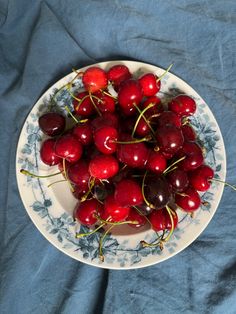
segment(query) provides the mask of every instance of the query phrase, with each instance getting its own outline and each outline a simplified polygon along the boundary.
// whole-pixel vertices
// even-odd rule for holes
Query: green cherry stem
[[[169,240],[173,233],[174,229],[174,222],[173,217],[171,211],[171,209],[166,205],[165,207],[169,215],[171,222],[171,229],[168,235],[163,241],[167,242]]]
[[[97,96],[93,96],[91,92],[89,90],[89,96],[92,103],[99,116],[103,116],[102,115],[100,111],[95,103],[93,99],[93,97],[95,97]]]
[[[90,179],[92,178],[90,177],[88,184],[89,189],[86,193],[81,199],[80,201],[83,202],[87,200],[90,193],[92,194],[92,189],[94,186],[95,182],[95,178]]]
[[[111,141],[118,144],[133,144],[137,143],[146,142],[150,140],[150,136],[147,136],[141,139],[135,139],[131,141]]]
[[[100,225],[96,228],[89,232],[85,233],[76,233],[76,237],[77,239],[85,236],[88,236],[95,233],[102,228],[105,224],[106,223],[104,223]]]
[[[60,180],[50,183],[47,187],[49,188],[55,184],[63,182],[64,182],[68,181],[64,179],[65,180]]]
[[[158,82],[169,72],[173,65],[174,64],[170,64],[169,66],[162,75],[158,78],[156,82]]]
[[[65,106],[65,108],[68,113],[78,125],[80,122],[71,112],[68,106]]]
[[[236,191],[236,186],[230,184],[226,182],[219,179],[213,178],[208,181],[214,181],[219,182],[231,188]]]
[[[132,137],[134,137],[135,132],[139,122],[143,116],[146,111],[156,105],[152,103],[151,102],[148,106],[141,111],[137,119],[132,132]],[[150,125],[148,123],[148,125],[150,129]]]
[[[115,226],[113,225],[111,225],[104,233],[102,237],[100,238],[99,243],[99,257],[101,262],[104,262],[104,257],[102,249],[103,242],[105,238],[108,234]]]
[[[100,88],[100,92],[101,92],[106,95],[114,99],[114,100],[118,100],[116,99],[118,98],[105,91],[101,89]]]
[[[170,169],[178,163],[185,159],[187,157],[185,156],[182,157],[177,160],[164,170],[163,174],[165,174],[170,171],[172,171]]]
[[[142,118],[142,115],[145,122],[146,122],[152,133],[155,138],[155,132],[150,124],[150,123],[147,119],[142,113],[142,112],[139,107],[135,104],[133,104],[134,106],[141,116]]]
[[[52,177],[58,175],[62,173],[62,170],[61,172],[53,173],[55,174],[45,175],[39,175],[32,173],[27,170],[23,169],[21,169],[20,172],[21,173],[28,176],[36,178],[47,178]]]
[[[150,203],[149,203],[145,196],[144,189],[145,185],[145,181],[148,171],[146,171],[143,177],[142,184],[142,188],[141,186],[143,198],[145,203],[151,208],[156,208]]]

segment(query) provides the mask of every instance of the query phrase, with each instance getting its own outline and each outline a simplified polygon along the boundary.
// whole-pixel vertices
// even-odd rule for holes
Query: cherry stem
[[[108,217],[108,219],[104,220],[99,216],[98,215],[94,215],[96,219],[97,218],[101,223],[117,226],[119,225],[130,224],[138,224],[138,221],[122,221],[114,222],[108,220],[112,217]]]
[[[73,119],[77,124],[79,124],[79,120],[72,114],[68,106],[65,106],[65,108],[68,113]]]
[[[124,141],[126,142],[122,141],[112,141],[113,143],[122,144],[133,144],[138,143],[145,142],[150,140],[150,136],[147,136],[141,139],[138,139],[130,141]]]
[[[63,179],[65,180],[60,180],[50,183],[47,187],[49,188],[55,184],[58,183],[65,182],[68,180]]]
[[[89,189],[86,193],[81,199],[80,201],[82,202],[86,201],[90,193],[92,193],[92,189],[94,186],[95,182],[95,178],[92,178],[91,180],[91,176],[88,183]]]
[[[105,223],[102,224],[98,226],[98,227],[91,231],[86,233],[76,233],[76,237],[77,239],[85,236],[89,236],[89,235],[93,234],[103,227],[105,224]]]
[[[186,158],[186,156],[185,156],[181,157],[181,158],[177,160],[164,170],[163,174],[165,174],[170,171],[170,170],[172,167]]]
[[[155,208],[152,204],[148,202],[145,196],[144,189],[145,185],[145,181],[148,171],[146,171],[143,177],[142,184],[142,192],[143,198],[146,204],[151,208]]]
[[[100,90],[101,92],[106,95],[109,96],[114,99],[117,100],[117,97],[116,97],[105,91],[101,89]]]
[[[166,242],[169,240],[173,233],[174,229],[174,222],[171,210],[167,205],[165,207],[169,215],[171,222],[171,229],[168,235],[164,240]]]
[[[63,158],[63,169],[66,181],[67,181],[72,192],[73,193],[75,191],[68,177],[66,167],[66,160],[67,159]]]
[[[102,250],[102,245],[105,238],[108,234],[115,226],[113,225],[111,225],[105,232],[101,238],[100,237],[99,244],[99,257],[101,262],[104,262],[104,256]]]
[[[28,171],[29,170],[21,169],[20,172],[21,173],[28,176],[36,178],[47,178],[52,177],[58,175],[62,173],[62,170],[61,172],[53,173],[55,174],[45,175],[37,175]]]
[[[99,116],[103,116],[102,115],[100,111],[95,103],[93,99],[93,97],[97,97],[95,96],[93,96],[89,90],[89,96],[92,103]]]
[[[166,174],[177,169],[179,167],[176,166],[166,171],[165,172],[164,174]]]
[[[143,116],[144,119],[144,114],[146,111],[156,105],[152,103],[151,102],[148,106],[141,111],[137,119],[132,132],[132,138],[134,135],[139,122]],[[151,130],[151,127],[148,123],[148,125]]]
[[[219,179],[213,178],[208,181],[214,181],[222,183],[227,186],[231,188],[236,191],[236,186],[234,186],[226,182]]]
[[[159,246],[162,251],[164,247],[163,246],[164,237],[165,233],[165,231],[164,229],[161,236],[158,235],[158,239],[156,239],[153,243],[149,243],[143,240],[144,241],[140,241],[140,244],[144,247],[155,247]],[[159,242],[156,242],[157,241]]]
[[[170,64],[169,66],[165,71],[156,81],[157,82],[158,82],[169,72],[173,65],[174,64]]]
[[[141,116],[142,118],[142,115],[145,122],[146,122],[152,133],[155,138],[155,132],[151,126],[149,121],[147,119],[143,114],[139,107],[135,104],[133,104],[134,106]]]
[[[85,73],[81,71],[79,73],[76,69],[72,68],[72,71],[76,73],[77,74],[75,78],[73,79],[74,81],[76,77],[77,78],[79,76],[81,76]]]

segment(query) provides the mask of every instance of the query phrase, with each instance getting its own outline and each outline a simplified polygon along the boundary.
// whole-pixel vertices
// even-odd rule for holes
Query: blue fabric
[[[218,121],[224,138],[227,155],[227,182],[236,183],[236,147],[235,143],[236,123],[236,5],[234,0],[222,1],[181,0],[177,1],[131,0],[112,1],[106,0],[97,1],[93,0],[44,0],[0,0],[0,172],[1,176],[0,203],[0,313],[16,314],[75,313],[87,314],[94,313],[146,313],[236,313],[236,240],[235,236],[236,210],[236,193],[226,187],[216,214],[205,231],[192,245],[176,256],[162,263],[144,269],[125,271],[109,271],[85,265],[70,258],[53,247],[39,232],[30,220],[24,208],[18,193],[15,174],[15,157],[17,140],[25,118],[40,95],[53,83],[71,71],[72,67],[80,67],[100,61],[119,59],[130,59],[151,63],[165,68],[174,61],[173,72],[185,80],[200,93],[209,105]]]

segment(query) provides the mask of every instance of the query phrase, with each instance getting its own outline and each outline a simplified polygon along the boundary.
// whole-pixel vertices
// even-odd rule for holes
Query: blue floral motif
[[[53,236],[63,250],[68,251],[72,250],[79,253],[78,260],[87,261],[95,265],[99,265],[99,243],[102,233],[98,231],[88,236],[76,239],[75,235],[76,223],[71,216],[65,212],[59,217],[54,217],[50,210],[53,206],[53,200],[47,195],[47,191],[40,179],[37,179],[26,176],[25,184],[33,191],[38,189],[41,194],[34,195],[35,199],[30,208],[44,221],[46,232]],[[65,113],[65,104],[72,108],[72,98],[66,87],[61,90],[53,88],[50,95],[45,96],[41,101],[37,108],[37,112],[31,112],[26,122],[25,130],[26,134],[24,143],[20,148],[20,156],[17,161],[20,167],[32,172],[38,169],[39,155],[39,148],[43,138],[37,122],[39,116],[50,108],[53,110],[63,110]],[[197,132],[199,144],[203,146],[205,150],[205,157],[209,165],[214,169],[216,178],[220,178],[224,159],[219,146],[221,139],[215,123],[205,110],[207,104],[200,102],[198,108],[198,114],[191,118],[191,123]],[[105,257],[107,267],[118,264],[120,268],[135,265],[142,265],[143,260],[151,256],[160,256],[164,253],[157,247],[143,247],[139,241],[135,247],[130,247],[127,239],[121,240],[109,233],[103,242],[102,251]],[[184,228],[180,228],[182,223],[198,225],[200,221],[197,216],[194,220],[189,215],[185,215],[179,223],[179,227],[175,231],[170,241],[165,246],[170,254],[174,254],[178,245],[178,241],[184,236],[185,232]],[[202,211],[211,212],[211,202],[214,197],[214,191],[216,188],[213,183],[212,189],[202,195],[203,204],[201,208]],[[168,93],[167,97],[173,97],[182,92],[175,83],[168,87]],[[155,242],[156,238],[155,232],[147,234],[144,240],[150,243]],[[73,91],[82,87],[81,79],[74,81]],[[81,225],[78,233],[85,233],[90,230],[86,227]],[[164,82],[167,86],[169,74],[164,78]],[[138,73],[142,73],[141,69]]]

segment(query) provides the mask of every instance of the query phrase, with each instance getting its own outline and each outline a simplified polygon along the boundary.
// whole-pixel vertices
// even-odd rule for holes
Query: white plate
[[[165,246],[163,252],[158,248],[141,248],[140,240],[153,241],[156,235],[152,230],[144,231],[127,235],[125,230],[124,234],[114,235],[109,235],[104,242],[103,251],[106,260],[102,263],[98,259],[98,245],[100,234],[96,233],[88,237],[76,239],[75,234],[76,230],[84,230],[84,227],[74,223],[72,214],[76,201],[72,195],[67,183],[57,183],[50,188],[46,186],[60,178],[37,179],[26,176],[20,173],[21,167],[42,175],[53,173],[57,171],[57,167],[47,167],[40,161],[39,154],[40,144],[45,137],[39,129],[37,121],[39,116],[48,110],[49,101],[58,89],[71,80],[75,74],[71,73],[59,81],[46,91],[33,107],[26,120],[21,132],[18,144],[16,158],[16,172],[19,191],[25,207],[34,224],[45,237],[49,241],[60,250],[75,259],[88,264],[104,268],[115,269],[131,269],[149,266],[163,261],[177,254],[193,242],[207,226],[215,213],[221,198],[224,186],[220,183],[213,183],[209,191],[202,195],[202,200],[208,202],[207,206],[202,206],[196,213],[194,219],[187,215],[180,213],[180,222],[171,239]],[[189,85],[175,75],[168,73],[162,80],[161,92],[157,95],[164,99],[167,93],[173,95],[185,93],[194,98],[197,104],[197,111],[192,120],[200,140],[204,145],[206,152],[206,163],[214,169],[216,177],[224,181],[226,173],[226,160],[224,144],[220,130],[214,116],[205,102]],[[108,68],[115,64],[124,64],[128,66],[131,72],[137,75],[150,71],[160,76],[164,70],[155,66],[143,63],[131,61],[111,61],[97,64],[102,68]],[[56,95],[57,105],[63,108],[65,103],[70,106],[72,102],[69,93],[64,89]],[[81,88],[82,84],[79,78],[75,83],[75,88]]]

